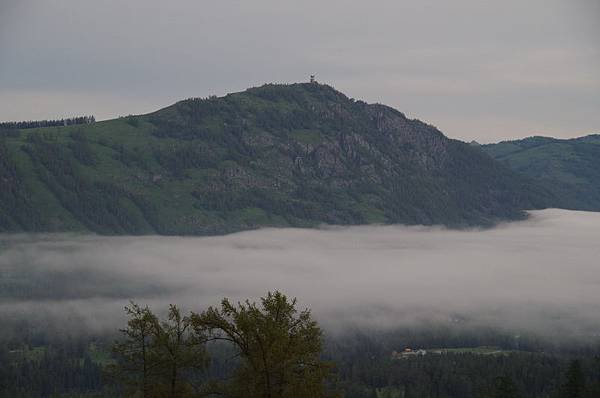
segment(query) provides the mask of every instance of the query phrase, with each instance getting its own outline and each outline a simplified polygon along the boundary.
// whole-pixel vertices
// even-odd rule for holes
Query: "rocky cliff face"
[[[340,224],[386,223],[441,224],[457,227],[492,224],[496,221],[523,217],[522,209],[543,207],[547,196],[528,181],[493,160],[479,148],[447,138],[433,126],[407,118],[400,112],[386,106],[353,100],[326,85],[313,84],[267,85],[220,98],[190,99],[151,114],[80,126],[28,130],[4,139],[10,165],[23,176],[22,189],[32,198],[31,205],[42,210],[35,223],[24,223],[11,214],[11,204],[4,204],[0,230],[60,230],[85,229],[103,233],[209,234],[227,232],[269,225],[311,226],[323,223]]]

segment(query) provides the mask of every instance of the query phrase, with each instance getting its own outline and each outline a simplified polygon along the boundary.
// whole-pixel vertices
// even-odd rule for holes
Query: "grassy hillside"
[[[189,99],[151,114],[81,125],[0,131],[0,231],[92,231],[104,234],[206,234],[223,233],[264,226],[310,226],[324,223],[339,224],[388,223],[425,224],[443,224],[451,226],[490,225],[497,221],[523,217],[522,209],[542,207],[546,204],[545,194],[477,148],[447,138],[435,128],[419,121],[407,119],[402,113],[382,105],[371,105],[348,98],[328,86],[316,84],[268,85],[219,98]]]
[[[531,178],[554,195],[553,206],[568,209],[600,211],[600,135],[592,135],[580,138],[565,140],[542,137],[533,137],[522,140],[482,146],[484,150],[496,159],[502,162],[513,170]]]

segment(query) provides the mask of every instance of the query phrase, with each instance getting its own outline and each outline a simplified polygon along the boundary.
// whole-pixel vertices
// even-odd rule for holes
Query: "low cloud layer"
[[[170,303],[177,303],[186,309],[201,310],[209,305],[217,305],[223,296],[234,299],[257,298],[269,291],[278,289],[299,299],[300,305],[309,307],[327,329],[333,331],[348,327],[385,329],[435,323],[468,327],[490,326],[513,332],[597,337],[600,333],[600,213],[547,210],[533,213],[529,221],[502,225],[492,230],[452,231],[438,228],[383,226],[320,229],[267,229],[218,237],[196,238],[166,237],[108,237],[61,235],[0,235],[0,319],[8,322],[26,318],[32,323],[76,324],[91,331],[110,331],[123,323],[121,307],[131,299],[160,310]]]

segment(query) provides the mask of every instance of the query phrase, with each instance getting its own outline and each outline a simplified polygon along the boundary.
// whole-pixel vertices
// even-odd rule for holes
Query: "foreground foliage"
[[[226,341],[233,344],[241,358],[241,363],[235,372],[233,382],[216,388],[225,395],[232,397],[283,398],[317,398],[325,396],[324,383],[330,371],[330,366],[321,360],[321,331],[316,322],[311,319],[310,312],[306,310],[297,314],[295,299],[290,301],[287,297],[279,292],[274,292],[261,299],[261,306],[248,301],[244,304],[232,305],[227,299],[223,300],[220,309],[210,308],[202,313],[192,315],[192,324],[199,335],[207,334],[211,340]]]
[[[111,377],[121,385],[126,396],[147,398],[158,397],[176,398],[198,396],[211,396],[271,398],[319,398],[325,396],[325,382],[330,372],[330,366],[321,361],[321,331],[316,322],[312,320],[308,310],[297,313],[295,300],[290,300],[280,292],[274,292],[261,299],[261,305],[249,302],[235,306],[224,298],[220,310],[212,307],[201,313],[194,313],[189,317],[183,317],[177,307],[170,306],[167,322],[162,322],[147,308],[133,304],[126,309],[129,319],[126,329],[121,330],[125,339],[115,344],[113,348],[117,361],[107,368]],[[227,342],[235,351],[240,361],[230,380],[203,380],[202,375],[207,365],[206,343],[215,342]]]
[[[453,335],[446,330],[396,331],[392,333],[343,333],[324,341],[322,332],[308,311],[298,311],[294,301],[276,291],[269,294],[258,303],[246,302],[234,304],[226,299],[219,305],[185,317],[175,305],[170,307],[163,322],[148,308],[133,304],[126,308],[128,321],[112,351],[109,337],[88,336],[76,331],[71,335],[54,336],[32,333],[25,322],[19,326],[18,333],[3,334],[0,343],[0,397],[65,397],[111,398],[116,397],[262,397],[282,398],[339,396],[349,398],[594,398],[600,396],[600,359],[598,347],[584,346],[539,353],[549,348],[520,336],[519,345],[523,349],[537,348],[538,352],[515,350],[511,338],[481,331],[475,334]],[[449,347],[439,353],[432,348],[427,355],[402,357],[392,355],[392,351],[409,345],[420,347]],[[497,350],[470,349],[483,341],[500,344]]]
[[[186,397],[193,396],[193,383],[195,374],[206,368],[207,362],[207,355],[203,345],[203,339],[191,331],[190,319],[182,316],[179,309],[175,306],[170,306],[167,322],[161,322],[147,307],[143,308],[133,302],[130,307],[125,308],[126,312],[130,318],[126,329],[121,330],[126,339],[115,344],[113,350],[116,358],[116,362],[108,366],[108,373],[111,378],[124,386],[124,391],[127,396],[139,396],[147,398],[156,397]]]
[[[517,353],[495,357],[472,354],[449,354],[441,356],[427,356],[404,360],[390,360],[388,351],[383,356],[372,350],[374,342],[352,339],[343,346],[330,346],[325,348],[324,357],[335,362],[337,379],[333,384],[343,398],[394,398],[398,396],[408,398],[488,398],[495,397],[498,377],[509,377],[517,388],[517,396],[523,398],[567,398],[562,389],[569,383],[568,370],[571,362],[563,357],[526,353]],[[99,357],[98,346],[90,345],[89,338],[77,340],[73,339],[48,343],[41,349],[17,349],[0,344],[0,398],[41,397],[83,397],[110,398],[122,396],[121,391],[116,391],[110,386],[115,380],[102,377],[102,368],[107,365],[106,359]],[[587,357],[580,361],[580,368],[583,374],[585,393],[577,398],[597,398],[600,386],[600,362]],[[212,379],[227,380],[240,362],[228,362],[232,353],[228,351],[220,353],[211,348],[211,363],[206,371]],[[108,351],[110,345],[107,341],[102,347]]]

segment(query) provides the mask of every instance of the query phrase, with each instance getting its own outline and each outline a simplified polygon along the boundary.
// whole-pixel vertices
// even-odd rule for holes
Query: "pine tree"
[[[575,360],[571,362],[571,363],[566,373],[565,381],[560,389],[559,398],[583,398],[584,396],[585,382],[580,360]]]
[[[497,378],[496,381],[494,391],[491,398],[518,398],[519,396],[518,389],[512,378],[506,375]]]

